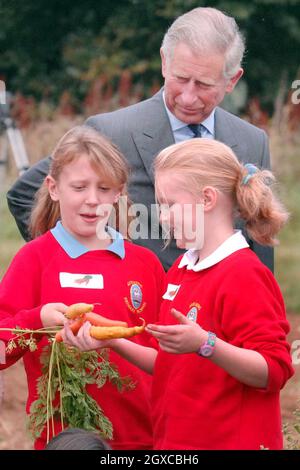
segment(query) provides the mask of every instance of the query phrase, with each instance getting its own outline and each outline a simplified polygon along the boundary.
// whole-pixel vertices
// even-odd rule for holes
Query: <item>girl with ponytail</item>
[[[243,217],[248,234],[261,244],[275,245],[277,233],[287,220],[287,213],[273,192],[271,184],[273,177],[271,173],[248,164],[242,165],[229,147],[217,141],[195,138],[166,148],[157,157],[154,164],[156,194],[160,209],[160,219],[168,239],[173,234],[178,247],[189,249],[173,265],[167,275],[167,287],[163,297],[158,324],[148,324],[146,330],[158,340],[159,351],[131,344],[125,339],[100,342],[90,338],[90,347],[94,348],[108,346],[134,364],[153,374],[152,401],[155,449],[281,449],[283,445],[280,410],[280,391],[293,373],[289,347],[286,338],[289,329],[282,295],[272,272],[264,265],[250,248],[242,233],[234,230],[234,217]],[[88,337],[88,329],[82,326],[83,336]],[[72,343],[72,332],[67,332],[68,340]]]
[[[235,217],[243,218],[249,237],[261,244],[274,246],[277,242],[276,235],[288,219],[288,214],[274,193],[271,184],[275,178],[269,171],[260,170],[253,165],[240,163],[230,148],[215,140],[193,139],[164,149],[155,160],[155,179],[157,200],[169,209],[162,211],[161,220],[176,237],[177,246],[190,248],[171,268],[167,277],[168,286],[177,287],[175,297],[168,290],[160,312],[160,325],[148,325],[147,329],[159,342],[160,348],[156,359],[153,389],[154,431],[156,448],[207,449],[282,449],[282,439],[279,395],[282,388],[293,373],[289,346],[286,340],[289,327],[285,314],[284,302],[278,285],[272,273],[250,249],[242,233],[234,230]],[[196,230],[193,238],[185,225],[196,227],[195,217],[201,213],[201,237]],[[178,219],[179,208],[184,216]]]

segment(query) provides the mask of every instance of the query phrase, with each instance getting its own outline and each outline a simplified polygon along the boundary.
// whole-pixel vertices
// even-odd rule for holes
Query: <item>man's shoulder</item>
[[[162,90],[161,90],[153,96],[147,99],[123,108],[121,108],[111,112],[97,114],[92,116],[87,119],[86,124],[97,128],[97,126],[102,125],[110,124],[113,122],[117,123],[130,124],[134,118],[138,122],[143,116],[143,120],[150,113],[163,109]]]
[[[249,122],[245,119],[241,118],[226,110],[220,107],[217,107],[216,110],[215,118],[218,123],[218,121],[225,122],[230,126],[234,128],[239,129],[239,131],[256,134],[263,135],[265,134],[265,131],[257,127]]]

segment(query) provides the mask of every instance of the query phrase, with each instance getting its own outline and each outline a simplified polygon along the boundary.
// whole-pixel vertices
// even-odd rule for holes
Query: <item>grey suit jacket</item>
[[[132,170],[129,188],[130,197],[134,203],[141,203],[149,208],[155,203],[154,195],[152,163],[155,157],[162,149],[174,143],[174,139],[162,97],[162,90],[149,99],[128,107],[109,113],[99,114],[91,117],[85,122],[112,140],[120,149],[127,159]],[[255,164],[261,168],[270,168],[270,162],[268,140],[265,132],[231,114],[217,107],[215,117],[215,138],[231,147],[241,162]],[[32,206],[33,195],[48,172],[50,158],[41,161],[29,170],[16,182],[7,195],[9,207],[23,236],[28,240],[27,225],[28,215]],[[149,237],[134,240],[134,242],[148,247],[157,253],[167,270],[182,251],[177,249],[174,242],[166,249],[162,251],[162,240]],[[254,242],[250,241],[251,247],[268,267],[273,271],[273,249],[260,246]],[[141,217],[140,221],[143,226],[150,226],[150,219]],[[149,231],[141,229],[141,234]]]

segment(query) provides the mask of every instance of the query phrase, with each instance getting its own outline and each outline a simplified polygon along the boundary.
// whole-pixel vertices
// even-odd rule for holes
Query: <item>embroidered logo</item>
[[[101,274],[71,273],[64,272],[60,272],[59,275],[60,286],[63,288],[91,289],[103,289],[104,287],[103,275]]]
[[[187,314],[187,319],[191,320],[189,321],[197,322],[198,313],[201,308],[200,304],[195,302],[191,303],[193,304],[190,304],[188,313]]]
[[[74,282],[78,284],[85,284],[87,286],[89,282],[89,281],[94,277],[90,275],[86,275],[80,278],[75,280]]]
[[[129,286],[129,298],[125,296],[124,300],[126,304],[130,311],[131,311],[138,314],[142,312],[146,306],[146,302],[143,302],[143,295],[142,284],[137,281],[130,281],[126,284]]]
[[[180,285],[168,284],[167,289],[167,290],[163,296],[162,298],[168,300],[173,300],[177,294],[180,287]]]

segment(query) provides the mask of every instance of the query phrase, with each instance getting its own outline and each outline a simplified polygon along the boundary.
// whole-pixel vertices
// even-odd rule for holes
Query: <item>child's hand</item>
[[[71,330],[69,322],[65,322],[64,326],[64,330],[62,332],[63,341],[67,344],[78,348],[79,350],[84,351],[97,350],[95,349],[110,347],[110,343],[114,340],[107,340],[103,341],[101,340],[97,340],[91,337],[89,331],[90,331],[91,323],[87,321],[82,325],[76,337]]]
[[[190,353],[198,351],[200,347],[206,340],[206,332],[196,323],[187,319],[183,314],[173,308],[171,312],[176,319],[182,324],[178,325],[161,325],[147,324],[146,330],[156,338],[159,342],[161,349],[169,353],[179,354],[186,353]]]
[[[45,328],[54,326],[55,325],[62,325],[66,319],[64,315],[67,309],[67,305],[66,305],[62,303],[48,303],[50,304],[45,304],[42,308],[40,314],[41,321],[43,325]]]

